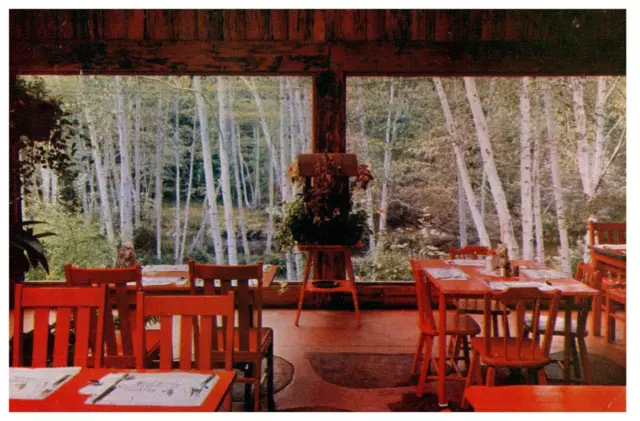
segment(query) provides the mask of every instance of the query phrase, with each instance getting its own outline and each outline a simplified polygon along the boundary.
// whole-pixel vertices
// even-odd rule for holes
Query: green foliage
[[[335,217],[324,220],[319,220],[310,212],[305,209],[304,199],[301,197],[286,204],[286,215],[278,233],[277,239],[281,246],[282,251],[290,250],[295,243],[328,245],[333,244],[352,245],[362,240],[363,236],[370,234],[367,222],[367,213],[363,210],[352,212],[346,217]]]
[[[49,236],[56,235],[51,232],[46,232],[35,234],[33,228],[27,228],[28,226],[45,223],[41,221],[23,221],[20,225],[10,227],[10,254],[11,266],[16,265],[24,270],[37,270],[40,265],[49,274],[49,267],[46,254],[40,239]]]
[[[70,263],[77,266],[86,267],[112,267],[116,252],[116,245],[111,245],[101,233],[99,227],[96,222],[91,222],[85,226],[85,222],[81,215],[69,212],[59,205],[50,205],[46,207],[40,206],[31,208],[32,217],[46,221],[51,230],[59,235],[42,238],[42,244],[46,252],[46,256],[50,266],[50,271],[48,275],[41,269],[31,270],[26,274],[26,278],[31,280],[60,279],[65,279],[64,265]]]

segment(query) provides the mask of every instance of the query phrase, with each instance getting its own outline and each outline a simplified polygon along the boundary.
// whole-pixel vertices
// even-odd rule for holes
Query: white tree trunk
[[[560,240],[560,254],[562,270],[567,274],[571,274],[571,269],[569,253],[569,243],[565,215],[565,209],[563,196],[558,153],[558,143],[556,135],[555,121],[553,114],[552,101],[548,81],[542,82],[543,95],[543,99],[547,129],[547,137],[549,144],[549,154],[554,197],[558,229]]]
[[[297,159],[298,153],[299,134],[298,123],[296,116],[294,104],[294,89],[291,82],[291,78],[282,78],[287,80],[288,89],[287,90],[286,100],[288,113],[287,118],[289,121],[290,161],[292,162]],[[292,183],[290,187],[291,191],[291,198],[295,198],[297,194],[297,184]]]
[[[534,142],[533,157],[533,211],[535,226],[536,261],[541,264],[545,263],[544,239],[543,228],[542,211],[541,196],[540,173],[540,164],[542,157],[539,138],[538,140],[537,136]]]
[[[156,232],[156,239],[157,259],[162,260],[162,216],[163,182],[165,130],[165,113],[163,109],[163,98],[159,95],[157,106],[157,110],[155,154],[155,210]]]
[[[236,200],[238,212],[238,223],[240,230],[245,260],[248,264],[251,260],[251,254],[247,236],[247,229],[245,219],[242,192],[242,187],[240,177],[239,142],[239,134],[236,129],[234,118],[232,112],[231,117],[232,124],[231,141],[232,159],[234,175],[234,179],[236,188]]]
[[[273,219],[273,215],[275,210],[274,203],[274,181],[275,163],[272,156],[270,154],[269,158],[268,173],[268,202],[269,200],[268,209],[267,234],[266,242],[265,253],[271,253],[272,249],[272,240],[274,228]]]
[[[40,170],[41,186],[43,201],[44,205],[48,205],[52,203],[51,198],[51,170],[45,167],[41,167]]]
[[[133,202],[134,206],[134,227],[137,228],[141,226],[141,189],[140,191],[141,183],[141,166],[142,166],[140,154],[141,144],[141,110],[140,85],[138,82],[138,92],[136,92],[135,101],[134,130],[134,179],[135,177],[134,186],[134,198]]]
[[[394,101],[394,82],[391,80],[389,90],[388,111],[385,138],[384,160],[383,169],[384,173],[382,182],[381,197],[381,205],[380,203],[381,214],[379,220],[378,232],[383,234],[386,230],[386,226],[388,205],[388,191],[391,173],[391,155],[393,138],[392,137],[392,126],[395,125],[395,119],[393,124],[392,121],[392,112]]]
[[[211,229],[213,240],[216,264],[225,264],[225,259],[223,245],[218,222],[218,216],[216,199],[217,195],[213,170],[212,156],[209,138],[209,129],[207,115],[205,108],[204,93],[202,90],[200,76],[193,76],[193,88],[197,91],[195,95],[200,125],[200,129],[204,170],[205,174],[206,196],[209,204],[208,209],[209,222]]]
[[[121,237],[123,242],[132,241],[133,237],[133,218],[132,189],[131,171],[130,148],[127,130],[127,118],[125,112],[125,102],[123,90],[120,77],[116,75],[115,79],[117,110],[117,121],[119,140],[120,164],[120,221]]]
[[[280,109],[280,120],[279,133],[280,137],[279,141],[280,149],[280,181],[282,201],[285,201],[294,198],[289,193],[289,191],[286,174],[287,168],[287,157],[285,115],[286,117],[286,104],[285,83],[284,78],[280,78],[280,95],[279,99]]]
[[[595,114],[596,127],[595,130],[595,150],[593,159],[592,182],[591,190],[595,196],[596,191],[603,173],[604,157],[604,150],[605,138],[604,131],[606,119],[605,118],[605,105],[607,94],[606,78],[600,75],[597,79],[596,101]]]
[[[245,77],[241,77],[241,79],[250,90],[256,104],[260,116],[260,120],[261,126],[264,136],[265,142],[267,146],[268,150],[275,162],[275,151],[272,142],[270,133],[261,99],[254,81],[249,79]],[[286,179],[286,166],[281,168],[280,169],[280,173],[283,180]]]
[[[356,107],[359,123],[360,137],[360,147],[363,164],[371,166],[368,149],[368,139],[366,135],[366,117],[364,103],[364,96],[362,91],[363,83],[361,79],[356,86],[357,102]],[[365,207],[367,214],[367,224],[371,232],[370,237],[369,250],[371,251],[375,250],[376,245],[373,206],[372,188],[368,187],[365,193]]]
[[[261,191],[260,168],[260,129],[253,125],[253,131],[255,142],[255,180],[255,187],[253,199],[254,207],[259,207],[261,200]]]
[[[219,108],[219,121],[220,125],[219,140],[220,176],[220,182],[222,193],[225,225],[227,236],[227,247],[229,264],[234,265],[238,263],[237,250],[237,244],[231,188],[230,175],[230,161],[229,157],[231,130],[232,127],[231,116],[232,111],[231,106],[228,77],[216,77],[217,81],[217,96]]]
[[[468,244],[467,235],[467,229],[466,212],[465,199],[463,185],[459,171],[458,171],[457,175],[458,180],[457,184],[458,202],[459,227],[460,235],[460,246],[464,247]]]
[[[174,243],[174,263],[177,264],[181,263],[180,258],[180,242],[181,238],[180,231],[181,222],[180,221],[180,209],[181,205],[180,190],[180,173],[181,159],[180,159],[182,151],[180,134],[179,117],[179,98],[177,92],[174,101],[175,124],[174,129],[174,134],[175,160],[176,171],[175,188],[175,194],[176,200],[174,210],[175,208]]]
[[[105,173],[101,155],[98,137],[92,114],[82,92],[82,80],[83,76],[78,76],[76,80],[77,82],[79,99],[85,111],[85,117],[89,131],[92,149],[92,153],[96,174],[100,199],[101,215],[102,224],[105,228],[107,235],[108,241],[112,243],[115,241],[115,236],[112,219],[110,203],[107,184],[107,178]]]
[[[188,184],[185,202],[183,223],[182,238],[181,242],[179,260],[180,262],[184,261],[184,255],[188,228],[189,210],[192,191],[193,173],[196,142],[196,122],[197,114],[193,119],[192,142],[190,149],[190,160],[189,169]]]
[[[577,155],[578,165],[583,187],[583,190],[589,201],[593,198],[592,169],[590,159],[590,150],[587,138],[586,121],[583,98],[583,83],[581,78],[572,76],[571,81],[573,93],[573,104],[576,127],[577,141]]]
[[[508,208],[505,194],[495,165],[489,131],[477,91],[475,80],[474,78],[466,77],[464,79],[468,99],[473,116],[474,124],[476,129],[478,142],[482,153],[484,169],[485,169],[494,200],[501,228],[501,238],[509,250],[510,258],[514,259],[519,256],[519,252],[517,243],[515,239],[511,218]]]
[[[451,144],[453,149],[459,176],[459,182],[461,182],[466,198],[468,207],[470,211],[479,239],[480,244],[491,248],[490,239],[484,221],[484,214],[478,211],[476,196],[472,187],[468,171],[460,145],[461,139],[456,127],[450,108],[447,97],[442,85],[440,78],[433,78],[434,83],[440,100],[446,124],[451,140]]]
[[[521,198],[522,230],[522,258],[526,260],[532,260],[534,247],[533,226],[532,178],[532,149],[531,126],[531,118],[529,94],[530,80],[528,77],[521,78],[520,91],[520,176]]]

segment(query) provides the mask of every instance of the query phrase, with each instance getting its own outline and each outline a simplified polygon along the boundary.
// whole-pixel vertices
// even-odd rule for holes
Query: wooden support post
[[[344,72],[337,70],[324,71],[314,76],[313,91],[313,107],[312,111],[313,129],[313,137],[312,152],[317,153],[346,153],[346,82]],[[318,252],[317,263],[314,267],[314,279],[326,279],[328,275],[326,271],[329,265],[334,265],[334,275],[341,279],[345,279],[345,264],[342,256],[336,258],[342,262],[329,262],[326,253]],[[341,208],[348,206],[349,201],[348,184],[348,177],[344,177],[344,181],[347,185],[347,189],[345,189],[344,204]]]

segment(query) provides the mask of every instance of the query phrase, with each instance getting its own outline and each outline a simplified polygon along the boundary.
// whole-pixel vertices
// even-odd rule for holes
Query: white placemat
[[[511,288],[537,288],[542,291],[553,291],[553,286],[549,285],[542,282],[528,281],[498,281],[494,282],[489,282],[489,285],[492,289],[497,291],[504,290]]]
[[[10,399],[17,399],[40,400],[45,398],[55,391],[79,372],[82,368],[78,367],[46,368],[34,368],[10,367],[9,395]]]
[[[105,376],[97,383],[85,387],[78,392],[89,395],[86,404],[104,405],[169,406],[200,406],[204,401],[218,380],[220,376],[195,373],[175,372],[167,373],[130,373],[110,374]]]
[[[446,261],[447,263],[459,266],[467,266],[482,267],[486,265],[486,261],[479,259],[456,259],[452,260],[448,260]]]
[[[464,279],[468,279],[468,275],[464,272],[456,268],[427,268],[426,271],[433,277],[440,280],[449,280]]]
[[[561,279],[569,277],[562,273],[552,269],[540,268],[520,268],[520,273],[525,275],[531,279]]]
[[[617,250],[626,250],[626,244],[600,244],[596,246],[599,247],[606,249]]]

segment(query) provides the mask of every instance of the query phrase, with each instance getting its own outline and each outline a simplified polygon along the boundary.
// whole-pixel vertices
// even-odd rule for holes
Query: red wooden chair
[[[195,285],[196,278],[204,280],[203,290],[205,295],[215,295],[226,294],[233,289],[235,293],[237,315],[237,327],[234,327],[234,366],[243,368],[244,376],[237,378],[236,382],[254,386],[253,402],[255,411],[260,411],[260,399],[263,359],[267,358],[267,390],[268,410],[274,410],[273,390],[273,329],[262,327],[262,287],[263,275],[262,262],[252,265],[234,265],[230,266],[202,264],[189,260],[189,283],[193,295],[197,293]],[[249,404],[250,397],[249,388],[245,387],[245,405]],[[249,279],[257,279],[257,286],[251,290],[249,286]],[[214,361],[220,359],[222,355],[219,351],[214,351]],[[232,280],[237,280],[237,287],[232,287]],[[220,281],[220,287],[215,286],[215,280]]]
[[[229,346],[233,341],[234,305],[234,293],[230,292],[223,296],[159,296],[147,295],[142,291],[137,291],[137,313],[136,318],[137,332],[142,332],[145,328],[146,319],[153,316],[160,317],[160,339],[159,361],[161,370],[169,370],[176,368],[183,370],[209,370],[213,369],[212,352],[220,352],[222,356],[221,361],[225,370],[232,371],[233,347]],[[180,355],[178,365],[174,364],[173,349],[173,316],[181,316],[180,325],[179,351]],[[143,369],[146,364],[146,335],[140,335],[136,345],[137,369]],[[218,315],[225,319],[225,325],[222,330],[218,329]],[[231,392],[225,400],[225,409],[231,410]]]
[[[106,311],[106,287],[51,287],[29,286],[18,284],[15,291],[13,350],[13,366],[24,366],[23,343],[24,312],[28,309],[33,310],[34,319],[33,338],[33,349],[31,357],[31,366],[37,368],[50,366],[57,367],[76,366],[83,367],[92,366],[101,368],[103,355],[99,353],[90,353],[90,342],[102,343],[104,327],[102,314]],[[52,362],[48,360],[50,321],[51,309],[56,311]],[[97,312],[97,325],[93,333],[90,327],[91,314]],[[74,333],[73,346],[73,360],[71,364],[69,344],[72,328]],[[93,341],[89,341],[92,334],[96,334]]]
[[[105,351],[104,366],[110,368],[133,368],[137,365],[134,350],[136,337],[135,332],[135,312],[131,310],[128,288],[128,284],[134,284],[137,290],[142,290],[140,265],[126,268],[81,268],[66,264],[65,271],[67,284],[72,286],[79,285],[109,285],[109,309],[115,306],[118,317],[118,327],[116,327],[116,319],[112,311],[106,311],[105,316]],[[158,330],[145,330],[147,349],[146,353],[147,367],[151,364],[158,351],[160,337]]]
[[[546,384],[545,366],[552,362],[549,355],[560,298],[560,291],[544,292],[534,288],[511,288],[501,292],[492,292],[485,295],[485,309],[490,308],[491,300],[495,300],[505,306],[505,314],[508,306],[513,307],[516,314],[516,326],[517,330],[515,338],[508,337],[496,338],[489,335],[471,339],[472,356],[471,365],[466,381],[465,390],[472,386],[475,381],[482,381],[480,362],[487,364],[486,386],[494,386],[496,367],[503,367],[511,369],[528,369],[532,380],[537,377],[538,384]],[[540,342],[538,329],[544,305],[547,305],[547,320],[544,331],[544,340]],[[533,324],[533,339],[525,338],[524,323],[527,313],[530,313]],[[488,327],[491,316],[491,311],[484,311],[484,324]],[[462,407],[466,407],[467,401],[463,396]]]
[[[588,352],[585,339],[588,334],[587,327],[586,329],[588,316],[591,309],[591,301],[590,297],[579,297],[574,300],[572,307],[577,315],[576,320],[570,320],[571,325],[570,330],[570,347],[564,350],[564,357],[563,361],[572,361],[574,368],[576,378],[580,379],[582,377],[582,383],[587,384],[591,384],[591,369]],[[580,263],[577,268],[576,273],[574,278],[587,286],[594,287],[599,276],[599,272],[594,269],[590,264]],[[564,317],[558,316],[553,331],[553,336],[565,336],[565,323],[567,323]],[[533,331],[532,316],[528,314],[525,318],[525,335]],[[546,329],[547,320],[547,316],[541,316],[538,328],[539,333]],[[581,369],[584,375],[581,376]]]
[[[493,254],[493,251],[486,247],[477,245],[468,245],[461,249],[450,249],[450,256],[451,260],[458,259],[483,259],[487,256]],[[454,300],[454,304],[460,313],[469,314],[473,314],[480,315],[484,313],[484,300],[475,298],[463,298]],[[494,336],[499,337],[499,322],[498,317],[504,314],[503,309],[499,308],[496,303],[492,302],[493,307],[491,313],[491,318]],[[509,325],[507,319],[502,319],[503,325],[506,330],[504,335],[509,336]]]
[[[589,221],[588,225],[589,231],[589,245],[604,244],[626,244],[626,223],[600,223],[592,221]]]
[[[422,267],[421,260],[411,259],[411,263],[416,286],[416,291],[418,303],[418,321],[420,332],[416,351],[410,375],[416,375],[420,364],[421,354],[424,351],[417,390],[418,397],[422,397],[426,380],[438,380],[438,376],[427,376],[430,362],[437,359],[431,355],[434,342],[434,338],[438,336],[438,328],[439,324],[438,315],[434,313],[431,307],[429,284]],[[451,356],[444,358],[451,358],[458,376],[447,376],[447,380],[465,380],[457,367],[457,361],[463,358],[466,362],[467,368],[469,368],[468,341],[468,337],[478,335],[481,330],[479,325],[469,316],[455,312],[456,313],[447,313],[446,327],[446,335],[462,339],[462,344],[458,343]],[[464,357],[458,357],[458,349],[461,345],[465,347],[465,353]],[[434,362],[434,367],[439,367]]]

